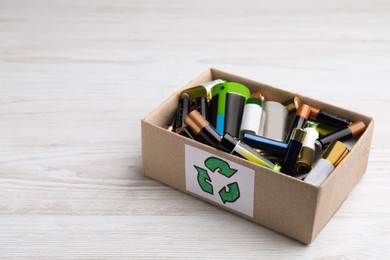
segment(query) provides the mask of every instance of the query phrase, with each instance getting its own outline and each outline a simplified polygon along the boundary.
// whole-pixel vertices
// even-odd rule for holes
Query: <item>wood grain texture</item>
[[[244,1],[148,1],[100,0],[96,1],[0,0],[0,259],[60,259],[196,258],[342,258],[390,258],[390,180],[389,176],[390,144],[388,133],[390,118],[388,110],[390,73],[390,3],[386,1]],[[365,176],[312,244],[306,246],[144,177],[141,169],[140,121],[168,96],[209,67],[214,67],[285,89],[300,93],[374,117],[376,123],[368,168]]]

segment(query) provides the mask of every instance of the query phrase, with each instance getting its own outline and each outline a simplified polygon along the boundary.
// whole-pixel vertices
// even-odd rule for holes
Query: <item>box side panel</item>
[[[320,187],[319,190],[318,202],[313,231],[313,237],[317,236],[317,235],[327,223],[362,177],[366,171],[371,143],[373,133],[374,121],[372,120],[364,133],[347,156],[336,168]]]
[[[269,170],[240,158],[201,144],[144,121],[142,123],[142,146],[144,174],[149,177],[215,205],[225,209],[266,227],[307,244],[311,242],[311,236],[318,188],[306,184],[296,179]],[[207,199],[187,191],[186,189],[185,170],[185,144],[201,149],[218,157],[232,161],[255,171],[254,194],[254,216],[252,218]]]
[[[183,137],[167,131],[164,129],[151,124],[144,120],[142,123],[142,157],[144,174],[161,182],[181,190],[185,190],[184,167],[183,163],[184,159],[184,151],[182,141],[177,141]]]
[[[309,244],[312,240],[311,236],[316,208],[318,188],[308,185],[299,180],[279,173],[271,174],[265,174],[259,169],[256,176],[255,202],[255,222],[263,225],[304,243]]]

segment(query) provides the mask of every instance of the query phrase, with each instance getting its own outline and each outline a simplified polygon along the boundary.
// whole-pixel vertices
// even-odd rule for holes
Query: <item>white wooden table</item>
[[[148,1],[102,0],[96,1],[0,0],[0,259],[23,258],[50,259],[58,258],[99,259],[215,257],[220,258],[390,258],[390,253],[390,147],[389,85],[390,79],[390,1],[254,1]],[[171,94],[209,67],[214,67],[285,89],[300,93],[374,117],[376,123],[368,169],[364,177],[313,243],[306,246],[142,176],[140,133],[140,121]]]

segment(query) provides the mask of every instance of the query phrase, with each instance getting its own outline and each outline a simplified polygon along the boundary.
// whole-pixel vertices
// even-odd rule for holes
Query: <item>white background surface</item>
[[[110,0],[88,1],[54,1],[0,0],[0,258],[48,258],[102,259],[212,257],[221,258],[390,258],[390,179],[388,166],[390,157],[389,121],[390,43],[390,1],[385,1],[179,1],[114,1]],[[328,224],[309,247],[142,176],[140,138],[140,121],[170,95],[209,67],[214,67],[285,89],[300,93],[374,117],[376,124],[367,172]]]

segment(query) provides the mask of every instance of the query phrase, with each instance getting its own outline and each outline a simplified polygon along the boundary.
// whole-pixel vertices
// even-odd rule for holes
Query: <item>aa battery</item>
[[[313,107],[311,107],[309,118],[320,123],[324,123],[324,124],[340,128],[348,126],[351,122],[351,121],[345,118],[343,118],[339,116],[324,110],[321,110],[317,108]]]
[[[292,131],[296,128],[301,129],[308,118],[309,116],[310,110],[310,106],[309,106],[305,104],[301,104],[296,112],[294,120],[291,125],[286,137],[286,139],[289,139],[292,133]]]
[[[289,175],[293,175],[296,162],[301,148],[306,135],[306,132],[300,129],[296,128],[295,128],[292,133],[290,138],[286,155],[282,163],[281,172],[286,174]]]
[[[259,132],[262,113],[262,108],[263,104],[262,100],[256,97],[252,97],[247,100],[247,101],[244,108],[241,125],[240,130],[240,137],[242,137],[242,134],[245,132],[256,134],[260,133]]]
[[[164,127],[166,130],[171,132],[175,129],[176,115],[176,110],[175,113],[174,113],[169,121]]]
[[[325,151],[322,157],[316,164],[306,177],[304,180],[304,182],[310,183],[316,186],[320,186],[334,169],[344,158],[348,154],[349,150],[347,148],[342,142],[338,141],[333,141],[328,147]]]
[[[175,132],[183,136],[187,137],[191,139],[194,139],[193,133],[187,128],[184,122],[184,120],[188,114],[190,107],[190,98],[189,94],[186,93],[182,93],[178,103],[178,106],[176,114],[176,120],[175,124],[176,128],[175,127]]]
[[[323,149],[327,147],[331,142],[336,140],[341,141],[345,141],[351,138],[360,134],[364,131],[366,127],[364,123],[361,121],[357,121],[347,126],[330,134],[320,138],[315,141],[316,146],[320,149]]]
[[[200,97],[206,97],[208,100],[211,96],[210,95],[210,91],[212,87],[220,83],[223,83],[227,81],[221,79],[217,79],[212,81],[201,84],[198,86],[193,87],[186,89],[184,89],[181,93],[181,94],[185,93],[189,95],[191,99],[194,99]]]
[[[318,139],[319,135],[315,124],[310,124],[306,123],[304,129],[303,129],[306,133],[306,135],[301,149],[297,160],[295,169],[296,173],[300,174],[304,174],[309,172],[311,170],[314,159],[315,153],[315,140]]]
[[[283,142],[278,141],[261,136],[252,134],[250,133],[243,133],[242,140],[244,142],[248,145],[255,149],[259,149],[263,152],[280,155],[284,156],[287,152],[288,144]]]
[[[218,148],[229,153],[236,153],[244,158],[245,158],[250,161],[258,164],[270,169],[273,169],[278,170],[278,166],[263,156],[258,153],[249,146],[247,145],[243,142],[235,138],[235,137],[228,133],[226,133],[222,138]]]
[[[198,111],[202,116],[203,117],[207,119],[208,117],[208,105],[207,98],[202,96],[203,97],[198,97],[194,99],[193,103],[194,107],[194,109]]]
[[[217,132],[214,127],[212,127],[209,123],[197,110],[192,110],[185,119],[185,123],[189,129],[193,132],[199,141],[203,143],[211,146],[217,148],[219,143],[221,139],[220,135]]]
[[[178,106],[176,116],[176,121],[175,126],[176,124],[176,132],[179,133],[181,129],[181,128],[185,126],[184,120],[185,118],[188,114],[190,107],[190,97],[187,93],[183,93],[180,98],[178,104]]]
[[[245,86],[241,84],[233,82],[226,82],[215,85],[211,90],[212,98],[210,102],[209,113],[209,117],[210,123],[218,132],[221,136],[227,132],[236,137],[238,137],[242,119],[243,112],[246,101],[249,97],[250,93],[249,89]]]
[[[268,138],[283,142],[285,141],[287,123],[288,121],[288,115],[289,113],[285,106],[280,103],[273,101],[266,101],[264,104],[264,112],[262,116],[261,124],[259,134],[267,138]]]
[[[301,101],[300,101],[299,97],[295,96],[294,97],[283,102],[282,101],[282,105],[284,105],[289,112],[296,111],[299,107],[301,105]]]

